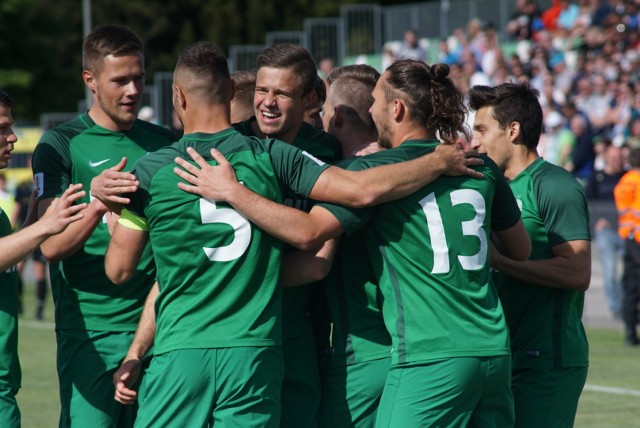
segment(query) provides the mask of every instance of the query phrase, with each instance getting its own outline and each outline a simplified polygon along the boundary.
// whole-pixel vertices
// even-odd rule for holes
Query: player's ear
[[[88,70],[83,70],[82,75],[83,81],[86,87],[93,93],[95,93],[96,89],[96,80],[93,74]]]
[[[303,106],[305,110],[309,109],[311,106],[318,102],[318,98],[316,92],[312,91],[307,94],[303,96],[302,100],[303,102]]]
[[[332,119],[331,117],[331,121],[335,127],[341,127],[343,123],[344,119],[344,115],[343,106],[341,105],[336,105],[334,108],[334,113]]]
[[[407,113],[407,107],[403,101],[399,99],[394,99],[393,104],[392,113],[394,121],[399,122],[401,122],[404,118]]]
[[[510,123],[509,128],[509,138],[512,143],[518,140],[521,136],[521,125],[518,121],[514,121]]]

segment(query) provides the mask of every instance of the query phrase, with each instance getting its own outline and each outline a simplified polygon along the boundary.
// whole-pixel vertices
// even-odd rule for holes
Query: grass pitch
[[[612,329],[603,329],[591,328],[587,330],[590,346],[590,367],[586,387],[582,394],[575,425],[579,428],[625,428],[638,425],[638,401],[640,397],[640,348],[624,347],[622,332]],[[24,312],[20,322],[19,349],[23,372],[22,388],[17,397],[21,409],[24,428],[48,428],[57,426],[59,413],[58,388],[56,368],[55,334],[53,328],[53,305],[49,293],[43,322],[34,321],[35,304],[33,284],[26,284],[24,294]]]

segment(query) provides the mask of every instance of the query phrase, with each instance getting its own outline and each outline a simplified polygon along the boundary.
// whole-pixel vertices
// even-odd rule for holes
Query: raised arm
[[[74,205],[75,201],[85,196],[85,191],[80,191],[82,184],[71,184],[60,198],[56,198],[49,203],[40,220],[28,226],[13,234],[0,239],[0,271],[3,271],[19,262],[38,247],[42,242],[66,229],[70,224],[83,219],[83,211],[86,207],[85,203]]]
[[[380,166],[360,171],[349,171],[334,167],[328,169],[320,175],[309,196],[310,198],[358,208],[387,202],[399,199],[412,193],[443,175],[467,175],[477,178],[482,178],[482,174],[470,168],[470,166],[483,164],[482,160],[473,156],[476,152],[464,152],[458,145],[440,144],[433,153],[425,155],[413,160],[399,163]]]
[[[197,167],[177,157],[176,161],[183,169],[175,167],[173,172],[191,184],[178,183],[178,187],[187,192],[195,194],[207,199],[226,201],[260,228],[275,237],[291,245],[303,250],[309,250],[321,245],[328,239],[338,236],[342,233],[342,229],[338,221],[333,215],[323,208],[316,206],[308,213],[271,201],[248,189],[237,181],[233,169],[221,153],[215,150],[211,151],[212,155],[223,168],[210,165],[195,151],[189,149],[189,153],[196,163]]]
[[[123,158],[119,164],[112,168],[104,171],[92,180],[92,193],[95,187],[99,194],[108,204],[103,203],[100,198],[93,199],[82,212],[83,218],[67,228],[64,232],[47,239],[41,246],[42,254],[51,262],[56,262],[64,259],[78,251],[90,237],[97,226],[103,221],[104,215],[112,209],[120,209],[113,198],[124,199],[116,196],[116,192],[131,190],[131,177],[135,178],[131,174],[120,172],[126,163],[126,158]],[[39,217],[42,217],[53,201],[53,197],[40,201],[38,209]],[[101,193],[102,189],[118,189],[111,193],[107,190]],[[108,194],[112,199],[102,197],[103,193]],[[120,186],[118,185],[124,182],[129,184]]]

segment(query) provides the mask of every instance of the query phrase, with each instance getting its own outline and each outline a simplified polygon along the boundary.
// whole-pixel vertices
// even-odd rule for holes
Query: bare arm
[[[326,241],[321,247],[312,249],[307,251],[295,251],[287,253],[283,256],[281,268],[281,282],[284,287],[292,287],[306,284],[324,279],[330,271],[339,238]]]
[[[515,260],[524,261],[528,259],[530,255],[532,247],[529,235],[521,219],[518,223],[510,228],[500,231],[494,231],[500,244],[499,247],[502,254],[511,259]]]
[[[471,156],[474,152],[463,152],[458,145],[440,144],[433,153],[405,162],[380,166],[360,171],[349,171],[334,167],[329,168],[320,175],[309,195],[310,198],[358,208],[387,202],[399,199],[412,193],[443,175],[467,175],[477,178],[482,178],[482,174],[469,167],[473,165],[479,165],[483,163],[481,159]]]
[[[73,205],[75,201],[85,196],[85,191],[80,191],[82,184],[70,185],[61,197],[51,201],[48,208],[40,220],[28,226],[13,234],[0,239],[0,271],[3,271],[22,260],[48,238],[65,230],[71,223],[79,221],[83,216],[82,212],[85,208],[86,204]]]
[[[115,389],[115,394],[114,399],[123,404],[134,404],[137,399],[137,392],[131,388],[136,382],[139,375],[143,358],[153,344],[155,337],[156,330],[155,313],[155,301],[159,293],[157,281],[151,289],[145,302],[145,305],[134,338],[124,359],[119,368],[113,375],[113,381]]]
[[[589,286],[591,275],[591,255],[590,242],[586,240],[575,240],[559,244],[552,247],[553,258],[537,260],[514,261],[496,251],[491,253],[492,265],[499,270],[517,279],[542,287],[558,288],[581,291],[586,291]]]
[[[310,250],[323,244],[326,240],[338,236],[342,233],[341,225],[334,216],[325,209],[317,206],[313,207],[310,213],[306,213],[297,209],[291,208],[267,199],[238,183],[233,169],[221,153],[213,149],[210,153],[223,168],[210,165],[197,153],[189,147],[188,152],[198,166],[193,165],[179,158],[175,161],[184,169],[174,168],[174,172],[190,184],[178,183],[178,187],[183,190],[213,200],[224,200],[262,229],[273,236],[301,250]]]
[[[148,232],[129,228],[117,222],[113,229],[111,238],[107,252],[105,256],[105,271],[110,280],[116,284],[122,284],[134,274],[145,246],[148,240]]]

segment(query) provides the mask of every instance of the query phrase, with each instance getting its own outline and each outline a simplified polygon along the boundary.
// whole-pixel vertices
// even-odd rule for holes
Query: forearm
[[[504,257],[500,257],[498,262],[493,265],[500,271],[516,279],[538,286],[544,287],[566,289],[580,291],[587,291],[590,282],[591,272],[591,267],[590,252],[573,257],[555,256],[549,259],[517,261]]]
[[[124,361],[134,359],[141,360],[150,349],[154,342],[156,330],[155,313],[155,302],[159,292],[158,285],[156,282],[151,289],[145,302],[145,304],[137,329]]]
[[[324,234],[311,219],[310,214],[297,209],[291,208],[267,199],[238,184],[229,194],[228,203],[259,227],[274,237],[302,250],[307,250],[316,247],[331,237]]]
[[[36,223],[13,234],[0,238],[0,272],[4,271],[14,265],[21,261],[33,251],[46,239],[51,236],[47,231],[46,227],[40,223]]]
[[[330,270],[337,245],[337,239],[332,239],[325,242],[321,247],[306,251],[297,251],[286,253],[283,257],[281,268],[281,282],[284,287],[290,287],[302,285],[318,281],[324,279]]]
[[[114,228],[105,257],[105,271],[108,278],[115,284],[122,284],[132,276],[136,271],[140,258],[148,239],[148,233],[138,230],[131,229],[118,223]]]
[[[97,226],[102,221],[105,211],[101,203],[93,201],[82,212],[84,216],[82,219],[68,226],[65,231],[49,238],[41,244],[41,248],[43,255],[51,262],[56,262],[65,259],[79,250],[89,238]],[[40,214],[42,217],[43,210]]]
[[[349,171],[334,167],[327,169],[318,179],[309,196],[313,199],[359,208],[399,199],[410,194],[439,177],[446,170],[439,156],[429,155],[406,162],[376,167],[360,171]]]

